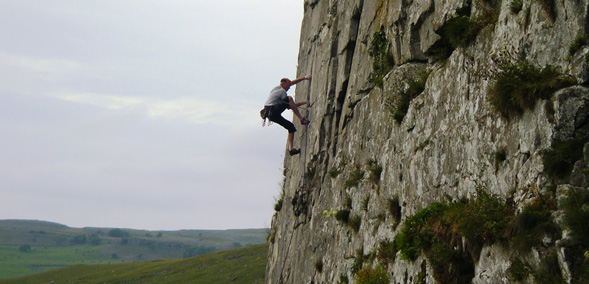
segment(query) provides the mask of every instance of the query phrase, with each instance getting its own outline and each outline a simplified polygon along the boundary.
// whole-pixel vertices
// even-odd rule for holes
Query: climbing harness
[[[262,119],[262,127],[266,126],[266,121],[268,119],[267,125],[269,126],[273,124],[273,122],[269,120],[268,118],[272,115],[272,106],[266,106],[260,111],[260,115]],[[306,108],[299,106],[297,107],[308,112],[310,111]],[[310,102],[309,104],[309,108],[311,106]]]
[[[263,128],[266,124],[266,119],[271,116],[272,107],[270,106],[265,106],[260,112],[261,117],[263,121],[262,122],[262,126]],[[272,123],[273,122],[269,120],[268,122],[268,126],[270,126]]]

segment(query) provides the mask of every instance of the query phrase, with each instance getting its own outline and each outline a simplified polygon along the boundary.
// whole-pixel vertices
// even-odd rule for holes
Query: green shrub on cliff
[[[581,136],[577,135],[572,137],[562,137],[555,142],[553,146],[543,157],[545,172],[554,177],[559,179],[566,178],[571,172],[575,163],[583,158],[583,150],[584,146],[589,140],[589,135]]]
[[[511,12],[516,14],[520,12],[522,10],[523,6],[523,0],[512,0],[509,4],[510,10]]]
[[[414,260],[423,252],[431,263],[434,273],[434,278],[441,283],[468,283],[474,275],[474,266],[473,259],[477,259],[483,245],[490,244],[503,239],[513,215],[512,210],[499,198],[489,194],[482,190],[478,190],[476,197],[471,200],[465,200],[455,203],[433,203],[406,219],[400,232],[395,239],[395,246],[401,253],[403,259]]]
[[[569,48],[569,57],[571,57],[575,55],[583,46],[588,44],[587,40],[582,36],[577,36]]]
[[[473,20],[469,17],[465,16],[455,16],[446,23],[444,32],[453,48],[467,45],[474,41],[478,33],[483,26],[483,22],[475,20]]]
[[[381,266],[377,266],[375,267],[368,267],[360,269],[356,274],[356,283],[361,284],[389,284],[389,278],[386,270]]]
[[[496,78],[490,88],[489,101],[496,111],[506,118],[510,118],[522,115],[524,111],[533,109],[539,99],[549,99],[556,90],[573,85],[577,82],[573,78],[566,76],[562,76],[556,67],[548,65],[542,68],[538,68],[528,61],[524,59],[500,61],[498,68],[500,70],[495,76]]]
[[[388,99],[386,103],[388,108],[391,112],[394,120],[400,124],[403,120],[409,108],[411,100],[412,100],[419,95],[425,90],[425,85],[427,80],[429,76],[429,72],[425,71],[419,73],[414,77],[407,79],[407,88],[400,92],[394,97]]]
[[[365,172],[360,169],[357,169],[351,173],[348,179],[348,180],[345,181],[345,185],[344,185],[346,189],[354,187],[356,187],[362,180],[364,178]]]
[[[458,48],[467,46],[473,42],[482,28],[497,21],[499,9],[492,9],[484,13],[479,17],[472,19],[465,15],[456,15],[448,20],[437,32],[440,36],[440,38],[427,52],[427,54],[437,60],[444,61],[449,58],[453,51]]]
[[[556,211],[556,204],[552,199],[546,198],[536,198],[530,205],[526,206],[518,216],[514,219],[513,230],[512,247],[516,250],[522,252],[527,252],[533,247],[542,245],[542,241],[545,236],[549,236],[553,239],[559,237],[560,232],[551,215],[554,209]]]
[[[359,215],[355,215],[351,217],[348,222],[348,225],[353,231],[357,233],[359,230],[361,225],[362,219],[363,218]]]
[[[369,175],[368,179],[374,184],[378,184],[380,181],[380,179],[383,168],[377,161],[373,159],[369,159],[368,161],[367,159],[367,167],[369,171]]]
[[[369,49],[369,54],[373,59],[373,71],[371,75],[371,79],[373,83],[382,88],[383,84],[383,79],[386,74],[392,69],[395,64],[393,55],[391,49],[391,44],[386,34],[383,25],[382,27],[374,33]]]
[[[589,277],[589,190],[577,188],[570,191],[562,203],[562,208],[565,213],[564,220],[564,224],[570,231],[570,235],[567,242],[564,244],[571,260],[571,267],[574,272],[571,283],[575,284],[580,283],[584,283]]]

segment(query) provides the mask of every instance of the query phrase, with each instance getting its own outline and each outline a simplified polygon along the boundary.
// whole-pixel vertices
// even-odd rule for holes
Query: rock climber
[[[288,138],[287,140],[289,148],[289,154],[292,156],[300,153],[300,148],[298,149],[294,148],[293,144],[295,128],[294,124],[283,117],[282,114],[286,109],[291,109],[295,115],[299,118],[302,125],[307,125],[310,121],[301,115],[298,107],[308,103],[308,101],[295,102],[292,96],[288,96],[287,93],[291,86],[296,84],[304,80],[310,80],[312,75],[306,75],[306,76],[295,79],[291,81],[287,78],[281,79],[280,84],[272,89],[262,111],[263,112],[262,117],[265,122],[265,118],[282,126],[288,130]]]

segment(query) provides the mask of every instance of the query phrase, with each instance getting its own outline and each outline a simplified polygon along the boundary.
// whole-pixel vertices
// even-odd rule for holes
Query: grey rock
[[[494,64],[490,55],[512,50],[538,66],[557,65],[563,73],[578,77],[580,83],[588,82],[582,61],[567,59],[569,47],[579,33],[586,32],[588,0],[556,1],[554,18],[536,1],[525,1],[520,13],[510,12],[509,1],[499,1],[497,22],[483,27],[472,44],[456,48],[445,62],[433,60],[428,54],[441,37],[441,30],[445,23],[458,12],[469,14],[473,19],[486,13],[490,1],[434,0],[396,1],[330,0],[306,0],[300,40],[298,75],[312,74],[314,79],[297,84],[296,99],[313,101],[313,107],[301,113],[314,121],[307,126],[301,126],[295,137],[304,150],[299,157],[286,157],[283,164],[286,170],[284,200],[283,208],[274,215],[271,226],[276,238],[269,245],[266,283],[337,283],[344,274],[355,284],[352,268],[359,254],[368,255],[379,247],[380,242],[393,240],[401,228],[388,211],[388,200],[398,195],[403,220],[433,202],[474,196],[478,187],[504,198],[510,193],[518,211],[528,204],[550,180],[544,172],[542,156],[558,137],[586,131],[589,114],[589,90],[584,86],[575,86],[558,91],[550,100],[541,100],[520,118],[507,120],[494,111],[488,100],[488,91],[492,81],[486,76]],[[511,253],[496,245],[484,247],[475,265],[474,283],[510,283],[506,270],[511,266]],[[369,50],[373,34],[382,26],[389,38],[396,66],[384,77],[382,88],[371,82],[372,60]],[[393,263],[386,267],[392,283],[409,283],[416,279],[435,284],[431,267],[423,254],[415,261],[402,260],[399,253]],[[422,71],[430,72],[423,92],[413,99],[401,123],[396,123],[391,114],[392,107],[399,99],[398,94],[409,86],[406,81]],[[360,226],[357,232],[323,211],[350,209],[350,216],[359,216]],[[383,167],[379,180],[371,180],[367,162],[370,158]],[[364,178],[354,187],[345,186],[353,172],[364,171]],[[507,159],[498,164],[492,155],[500,149],[506,149]],[[323,270],[320,274],[314,266],[318,259],[322,260]],[[531,253],[530,262],[537,263],[540,253]],[[562,241],[553,239],[544,241],[549,247]],[[334,179],[328,173],[334,169],[342,171]],[[567,276],[566,263],[561,261],[562,274]],[[550,103],[554,106],[554,114],[549,113]],[[364,200],[368,200],[367,210],[363,210]],[[586,55],[588,47],[577,53]]]

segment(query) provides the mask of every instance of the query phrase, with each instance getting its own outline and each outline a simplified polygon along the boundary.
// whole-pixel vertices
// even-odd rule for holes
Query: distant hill
[[[156,231],[114,228],[73,228],[60,224],[45,221],[31,220],[0,220],[0,279],[25,275],[42,271],[80,264],[102,264],[172,258],[185,258],[207,253],[264,243],[267,235],[266,229],[220,230],[196,230]]]
[[[267,251],[268,246],[263,244],[248,247],[212,253],[185,259],[173,259],[98,265],[77,265],[12,279],[0,279],[0,284],[31,284],[54,283],[79,283],[90,284],[107,283],[111,284],[124,283],[156,283],[160,284],[171,283],[181,283],[185,284],[198,283],[216,284],[225,283],[238,283],[248,284],[263,283],[265,271]]]

